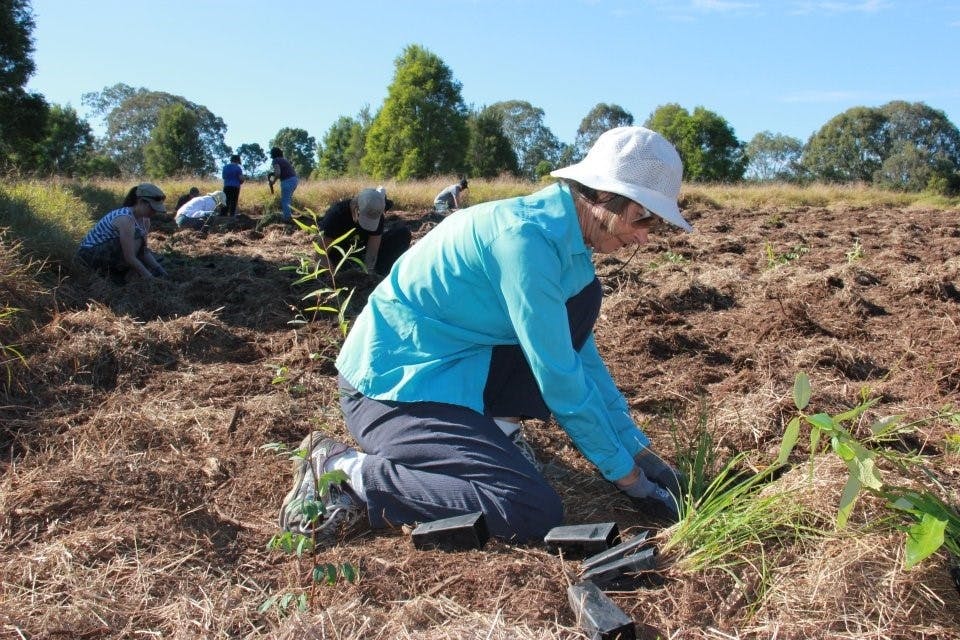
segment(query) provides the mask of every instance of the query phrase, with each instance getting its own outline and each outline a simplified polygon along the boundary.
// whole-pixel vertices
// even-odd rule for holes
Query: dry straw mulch
[[[289,462],[260,448],[271,441],[295,445],[311,427],[346,436],[336,403],[333,361],[339,340],[337,326],[323,318],[301,329],[289,324],[301,294],[282,267],[310,251],[308,237],[281,227],[219,229],[206,235],[158,224],[152,243],[166,258],[172,281],[115,286],[94,276],[74,275],[43,296],[22,285],[8,291],[38,302],[18,342],[27,359],[0,411],[0,636],[18,638],[476,638],[581,638],[564,595],[579,566],[534,547],[492,542],[484,550],[453,554],[414,551],[403,530],[361,534],[323,552],[324,561],[355,563],[363,575],[358,583],[321,587],[314,611],[282,618],[256,609],[272,593],[304,590],[308,565],[264,550],[290,477]],[[813,410],[835,413],[857,404],[864,385],[880,400],[867,417],[896,414],[923,421],[947,404],[960,405],[960,219],[957,211],[804,208],[744,211],[693,204],[688,211],[698,232],[660,234],[628,262],[629,252],[597,259],[607,297],[595,333],[611,370],[655,444],[670,457],[702,427],[710,432],[721,457],[744,451],[757,467],[773,458],[792,410],[790,390],[796,371],[808,371],[814,387]],[[960,638],[958,596],[941,555],[908,572],[902,569],[902,540],[883,525],[883,506],[864,499],[847,530],[765,548],[767,576],[748,566],[737,576],[714,570],[688,574],[664,565],[664,585],[612,595],[647,638]],[[569,523],[615,520],[629,534],[650,524],[585,462],[554,423],[531,422],[525,426],[567,508]],[[816,460],[814,481],[809,480],[801,446],[796,468],[770,486],[788,491],[818,522],[831,522],[844,474],[828,457]],[[919,452],[955,500],[958,459],[945,445],[956,424],[926,420],[898,446]],[[438,222],[425,212],[396,212],[421,235]],[[361,304],[370,287],[361,277],[346,276]]]

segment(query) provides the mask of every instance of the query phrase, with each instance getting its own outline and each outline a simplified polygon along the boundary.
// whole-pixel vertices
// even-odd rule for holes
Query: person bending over
[[[600,311],[602,290],[594,269],[593,255],[644,243],[658,219],[690,231],[677,206],[683,167],[675,148],[659,134],[641,127],[621,127],[604,132],[581,162],[552,172],[560,181],[531,195],[479,204],[446,218],[408,250],[373,292],[353,325],[336,360],[341,403],[346,425],[360,450],[313,432],[302,443],[310,455],[295,467],[294,485],[282,503],[279,522],[282,529],[309,534],[312,530],[302,507],[315,498],[312,477],[336,469],[349,478],[322,498],[327,510],[316,527],[320,536],[330,536],[352,523],[374,528],[429,521],[481,511],[492,536],[519,542],[538,540],[563,521],[563,503],[530,457],[518,423],[522,418],[554,419],[600,474],[645,509],[675,516],[680,484],[676,471],[653,451],[650,441],[632,419],[627,401],[615,385],[597,349],[593,329]]]
[[[124,282],[128,272],[132,270],[145,279],[169,276],[147,245],[147,237],[150,226],[150,218],[156,213],[165,213],[165,193],[152,183],[143,183],[130,189],[121,207],[104,215],[87,234],[81,242],[77,254],[81,262],[105,275],[109,275],[118,283]]]
[[[370,188],[361,190],[357,196],[338,201],[327,209],[320,223],[325,249],[333,242],[352,230],[355,234],[343,241],[345,249],[355,241],[358,247],[363,253],[363,260],[368,272],[380,276],[385,276],[399,257],[410,247],[412,234],[408,226],[402,223],[395,223],[385,228],[384,212],[392,209],[393,202],[386,198],[383,186],[376,189]],[[328,265],[332,268],[336,265]]]
[[[178,227],[199,230],[203,229],[211,217],[215,215],[226,206],[226,194],[222,191],[216,191],[202,196],[198,196],[190,200],[177,210],[175,220]]]

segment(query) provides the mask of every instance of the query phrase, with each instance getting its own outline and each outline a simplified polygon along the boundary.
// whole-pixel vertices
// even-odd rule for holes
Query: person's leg
[[[551,413],[544,401],[525,356],[518,345],[504,345],[494,347],[486,386],[484,390],[485,415],[495,417],[513,417],[547,419]],[[573,347],[578,351],[589,337],[599,313],[603,293],[599,281],[595,279],[581,291],[569,299],[566,305]]]
[[[398,224],[385,230],[381,238],[381,242],[375,267],[375,271],[381,275],[386,275],[403,252],[409,249],[412,238],[412,234],[409,228],[404,224]]]
[[[206,218],[194,218],[183,216],[178,216],[175,221],[178,226],[182,228],[186,228],[196,230],[200,230],[203,228]]]
[[[479,511],[484,513],[489,531],[496,537],[520,541],[539,540],[563,519],[562,501],[554,490],[490,419],[466,408],[435,402],[400,403],[379,401],[364,397],[340,377],[341,402],[347,425],[365,454],[362,465],[363,491],[371,525],[375,527],[423,522]]]
[[[280,183],[281,189],[281,202],[280,202],[283,219],[288,221],[292,219],[292,212],[291,205],[293,194],[298,184],[298,177],[292,177],[284,180]]]
[[[231,216],[236,215],[240,187],[230,186],[226,186],[223,188],[226,198],[226,213]]]

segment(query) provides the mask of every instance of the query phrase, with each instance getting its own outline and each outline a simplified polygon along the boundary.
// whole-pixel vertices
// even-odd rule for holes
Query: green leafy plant
[[[862,260],[865,256],[862,244],[859,239],[856,239],[852,248],[846,254],[847,263],[853,263],[857,261]]]
[[[346,336],[349,328],[346,313],[356,289],[337,285],[337,278],[343,268],[352,263],[365,270],[364,262],[357,255],[361,252],[354,237],[355,233],[353,229],[328,243],[315,239],[312,244],[313,254],[309,256],[299,256],[299,264],[282,269],[293,270],[300,277],[292,284],[296,286],[310,282],[328,280],[329,284],[313,290],[303,296],[301,299],[312,303],[301,311],[312,314],[327,313],[335,315],[342,335]],[[302,230],[317,238],[322,236],[319,226],[317,213],[309,209],[305,209],[309,221],[305,222],[298,218],[294,219],[295,224]],[[309,321],[301,312],[291,323],[304,325]]]
[[[776,490],[772,482],[781,464],[775,462],[756,472],[750,470],[747,453],[739,453],[724,461],[718,459],[716,446],[702,416],[697,434],[690,445],[677,448],[676,465],[686,479],[686,493],[680,507],[681,517],[679,522],[665,532],[661,553],[674,558],[675,566],[683,572],[714,570],[723,571],[737,584],[753,594],[753,606],[762,601],[770,585],[769,549],[800,539],[822,535],[813,518],[788,492]]]
[[[326,514],[326,506],[322,499],[328,496],[332,486],[348,481],[348,476],[342,471],[336,470],[317,475],[311,463],[309,469],[310,477],[308,481],[313,483],[315,499],[303,501],[300,505],[301,513],[310,525],[311,535],[286,531],[273,535],[267,544],[267,550],[279,551],[300,558],[307,554],[312,555],[308,576],[310,587],[308,592],[298,593],[288,592],[272,594],[257,609],[261,613],[274,609],[282,616],[294,609],[305,611],[315,599],[319,585],[335,585],[341,580],[352,583],[360,579],[358,567],[348,562],[333,563],[321,561],[319,548],[315,541],[317,537],[317,529]],[[291,460],[302,461],[308,459],[313,442],[308,447],[291,450],[281,443],[268,443],[260,448],[278,455],[285,455]]]
[[[809,248],[802,245],[795,245],[791,250],[784,253],[778,253],[770,242],[766,242],[764,246],[764,253],[767,263],[767,269],[773,269],[798,259],[809,252]]]
[[[902,471],[933,481],[942,493],[946,493],[943,487],[916,457],[904,456],[882,444],[893,435],[911,429],[916,423],[903,424],[901,416],[891,416],[870,424],[871,436],[863,443],[853,435],[849,426],[857,422],[866,411],[876,403],[876,398],[869,398],[867,390],[861,391],[861,403],[849,410],[832,416],[826,413],[806,414],[805,410],[811,398],[811,387],[808,375],[801,371],[795,378],[792,397],[799,414],[788,423],[780,449],[777,463],[785,463],[799,439],[802,424],[809,426],[810,459],[823,450],[832,450],[848,467],[849,475],[841,495],[836,523],[838,528],[844,527],[859,496],[864,492],[880,497],[891,508],[905,515],[911,524],[906,527],[905,564],[909,569],[945,546],[954,554],[960,555],[960,516],[954,508],[930,490],[890,484],[884,481],[878,462],[886,460],[898,465]],[[958,415],[947,407],[933,418],[955,421]]]

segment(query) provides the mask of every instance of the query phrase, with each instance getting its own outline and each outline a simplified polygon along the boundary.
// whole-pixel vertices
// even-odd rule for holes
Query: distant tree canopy
[[[800,160],[803,149],[803,143],[798,139],[790,136],[764,131],[756,134],[746,146],[746,152],[748,160],[746,172],[747,177],[761,181],[767,181],[776,180],[789,181],[797,179],[801,173]]]
[[[198,114],[179,103],[174,103],[160,109],[157,124],[150,133],[150,138],[144,148],[145,168],[148,176],[154,178],[164,178],[183,175],[200,175],[207,172],[208,163],[199,133]]]
[[[344,116],[340,117],[327,131],[317,149],[318,159],[316,173],[318,177],[327,178],[346,176],[356,176],[362,173],[361,165],[365,152],[366,137],[372,120],[368,107],[364,107],[356,119]]]
[[[812,136],[805,149],[802,162],[815,179],[834,182],[863,181],[890,188],[908,190],[930,189],[942,193],[957,193],[960,188],[960,131],[943,113],[924,104],[893,101],[878,108],[854,107],[834,117]]]
[[[495,103],[489,106],[489,110],[500,115],[504,134],[510,142],[518,161],[520,174],[530,179],[536,180],[542,175],[557,167],[563,147],[557,138],[543,122],[544,111],[524,101],[514,100]]]
[[[279,130],[276,135],[270,142],[270,147],[279,147],[283,152],[284,156],[293,166],[299,177],[309,177],[314,170],[317,146],[315,138],[302,128],[292,128],[286,127]]]
[[[48,106],[42,95],[25,91],[25,85],[34,72],[35,66],[31,56],[33,51],[32,33],[35,25],[28,0],[0,0],[0,115],[0,165],[27,169],[34,159],[31,147],[43,138]]]
[[[503,132],[502,116],[499,112],[486,108],[468,117],[468,128],[470,133],[466,159],[469,173],[472,177],[491,178],[506,173],[517,175],[519,171],[517,159],[509,140]]]
[[[747,163],[742,143],[736,137],[733,130],[722,117],[700,106],[696,107],[692,114],[678,104],[672,103],[657,108],[646,121],[645,126],[661,134],[673,143],[680,155],[683,163],[685,180],[696,182],[728,182],[742,179]]]
[[[618,105],[614,104],[599,103],[593,107],[589,113],[582,119],[577,131],[573,147],[573,156],[569,159],[575,163],[584,157],[600,135],[609,130],[617,127],[634,125],[634,116]]]
[[[244,174],[252,176],[256,175],[258,168],[262,167],[268,160],[268,155],[259,143],[243,143],[236,149],[236,154],[240,156],[242,165],[244,169]]]
[[[201,144],[203,161],[197,171],[198,175],[215,173],[221,160],[229,156],[229,148],[224,144],[225,122],[205,107],[189,101],[183,97],[163,92],[156,92],[143,88],[135,89],[121,82],[98,92],[84,94],[82,100],[96,115],[105,118],[106,130],[101,146],[105,153],[117,162],[125,175],[143,175],[146,170],[145,148],[150,139],[151,131],[158,125],[161,109],[178,103],[196,116],[197,134]]]
[[[419,45],[409,45],[395,61],[395,73],[383,105],[373,120],[366,138],[366,152],[361,165],[365,171],[378,178],[417,179],[439,174],[458,173],[464,170],[468,136],[466,120],[467,111],[460,93],[461,84],[454,79],[451,71],[439,57]]]
[[[50,106],[43,129],[43,138],[33,145],[33,170],[42,175],[55,175],[72,176],[76,174],[86,175],[91,168],[88,162],[94,150],[94,138],[89,124],[78,116],[77,112],[70,106],[63,107],[55,104]]]

